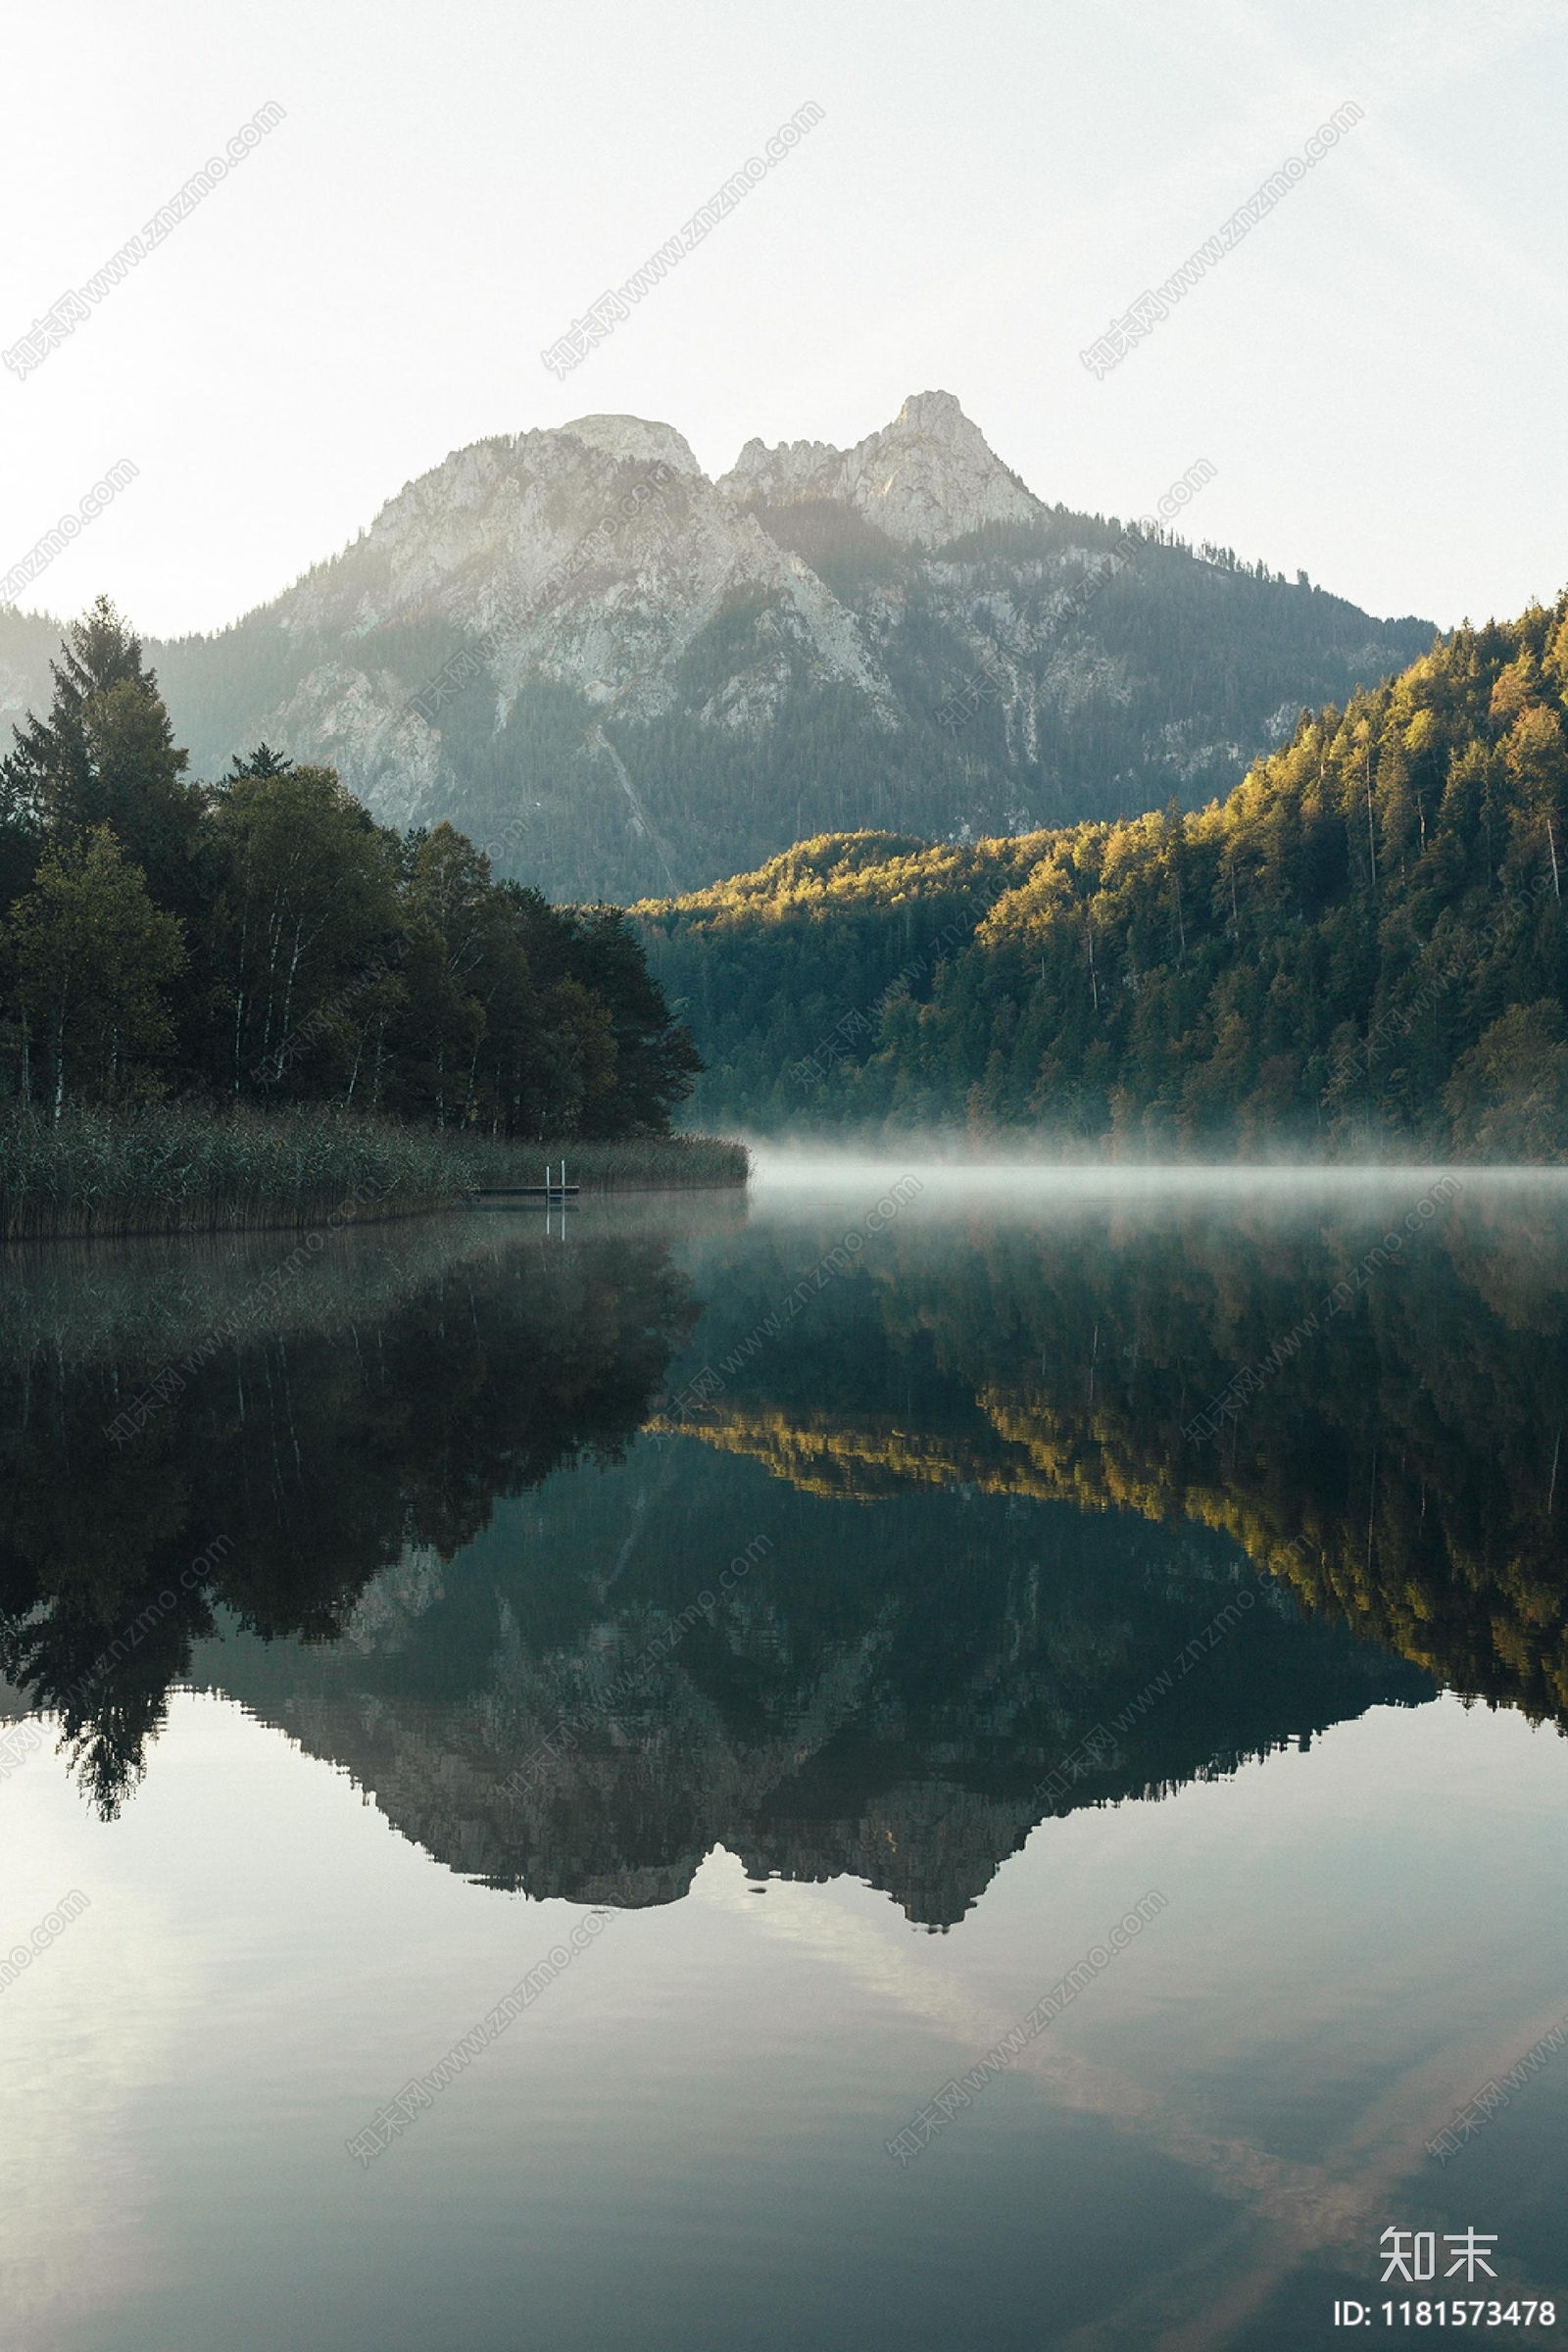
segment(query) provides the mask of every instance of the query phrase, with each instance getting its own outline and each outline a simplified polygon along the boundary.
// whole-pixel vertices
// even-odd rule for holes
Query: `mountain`
[[[758,438],[747,443],[735,467],[717,483],[720,495],[744,511],[762,512],[821,503],[852,511],[900,549],[941,547],[994,525],[1043,523],[1049,512],[1016,475],[1002,466],[953,394],[934,392],[911,396],[892,425],[869,436],[846,453],[816,441],[782,444],[770,450]]]
[[[669,424],[607,416],[473,444],[401,490],[352,545],[222,633],[148,647],[195,773],[213,776],[263,738],[300,760],[330,763],[381,820],[402,826],[450,819],[489,847],[498,866],[559,897],[624,899],[706,884],[814,833],[873,825],[960,840],[1205,799],[1293,727],[1298,711],[1399,668],[1431,641],[1426,621],[1377,622],[1348,603],[1209,547],[1196,553],[1160,524],[1129,525],[1044,503],[1000,460],[949,392],[909,398],[894,422],[845,452],[821,443],[747,444],[732,471],[712,482]],[[56,625],[10,608],[0,612],[0,715],[45,705]],[[1214,472],[1200,462],[1165,503],[1173,514]]]
[[[1224,799],[1184,816],[1167,811],[965,845],[870,832],[800,842],[754,872],[638,910],[653,968],[709,1065],[690,1105],[697,1119],[900,1134],[947,1125],[980,1137],[1045,1130],[1063,1148],[1137,1154],[1382,1152],[1529,1162],[1568,1160],[1568,936],[1561,894],[1568,858],[1568,593],[1513,621],[1458,630],[1398,677],[1308,716]]]

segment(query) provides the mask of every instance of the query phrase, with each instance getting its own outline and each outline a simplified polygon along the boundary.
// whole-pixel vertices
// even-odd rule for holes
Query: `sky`
[[[19,601],[69,614],[105,589],[148,636],[221,627],[349,542],[403,484],[472,440],[618,412],[673,423],[714,474],[754,436],[851,443],[888,422],[910,392],[950,390],[1038,496],[1095,513],[1139,514],[1200,458],[1215,467],[1187,529],[1390,614],[1452,624],[1552,599],[1568,579],[1568,285],[1561,227],[1568,211],[1568,0],[1315,0],[1312,8],[1232,0],[982,0],[979,4],[614,0],[566,8],[458,0],[278,0],[243,13],[199,0],[12,0],[0,119],[0,349],[97,270],[267,103],[284,115],[25,377],[0,368],[0,577],[123,460],[136,470]],[[808,101],[823,117],[563,382],[540,357],[607,287],[621,283]],[[1103,379],[1079,357],[1148,286],[1161,283],[1347,101],[1362,118]]]

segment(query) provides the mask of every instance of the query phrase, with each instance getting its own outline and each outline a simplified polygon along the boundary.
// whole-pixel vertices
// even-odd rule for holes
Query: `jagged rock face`
[[[496,635],[487,655],[503,715],[530,674],[577,687],[593,705],[613,702],[624,714],[655,716],[676,700],[675,672],[689,647],[728,604],[752,598],[776,608],[775,637],[876,701],[889,695],[851,619],[812,571],[714,490],[674,429],[630,417],[599,416],[466,450],[404,490],[381,512],[364,542],[288,592],[276,609],[280,626],[306,641],[337,630],[352,642],[390,622],[438,614],[474,638]],[[616,526],[608,549],[573,570],[583,540],[608,516]]]
[[[500,866],[562,898],[637,900],[745,872],[804,837],[874,827],[960,841],[1201,799],[1226,788],[1306,705],[1345,700],[1352,686],[1402,666],[1431,642],[1426,623],[1381,624],[1338,600],[1043,504],[996,455],[951,392],[926,391],[853,448],[753,442],[715,484],[671,424],[610,415],[473,444],[401,489],[357,542],[223,635],[149,647],[194,774],[215,776],[263,737],[298,760],[331,764],[380,820],[400,827],[449,818],[491,847]],[[47,705],[52,629],[44,619],[0,610],[0,709]]]
[[[575,426],[489,441],[459,452],[391,499],[362,540],[336,561],[316,569],[273,608],[281,627],[302,639],[333,632],[360,639],[386,623],[437,614],[477,637],[499,625],[513,662],[523,645],[543,646],[564,618],[602,605],[630,581],[647,581],[668,604],[664,641],[678,643],[694,605],[700,610],[732,571],[744,578],[756,563],[755,537],[720,513],[688,446],[671,428],[627,417],[592,417]],[[644,477],[673,475],[673,486],[623,516],[610,555],[587,565],[563,590],[558,576],[590,530]],[[669,565],[672,520],[691,546],[678,572]],[[632,652],[632,667],[645,666],[651,647]]]
[[[387,630],[439,618],[466,640],[481,640],[496,724],[503,727],[528,687],[542,681],[580,696],[590,711],[642,722],[658,719],[682,703],[682,665],[695,643],[731,608],[756,612],[750,654],[698,706],[698,721],[735,733],[765,727],[797,673],[853,691],[876,724],[894,722],[894,696],[856,621],[800,557],[775,543],[752,516],[718,495],[674,428],[631,417],[595,416],[465,450],[398,494],[347,555],[312,573],[274,607],[275,623],[307,656],[330,643],[332,657],[315,661],[266,722],[284,749],[333,765],[386,822],[431,822],[463,806],[465,778],[438,720],[409,701],[419,680],[352,660],[355,649]],[[609,517],[615,525],[610,544],[585,564],[573,564],[587,537]]]
[[[822,499],[848,505],[900,547],[937,548],[988,525],[1044,521],[1047,510],[998,459],[952,393],[938,391],[910,396],[892,424],[843,452],[823,443],[800,441],[767,449],[758,438],[747,443],[735,467],[716,484],[720,495],[736,505],[782,506]]]
[[[357,796],[373,808],[380,820],[404,828],[416,822],[421,811],[438,800],[451,783],[438,733],[412,710],[402,709],[399,682],[388,670],[371,674],[341,662],[326,662],[311,668],[290,698],[275,712],[270,723],[278,748],[293,749],[296,757],[334,767]]]

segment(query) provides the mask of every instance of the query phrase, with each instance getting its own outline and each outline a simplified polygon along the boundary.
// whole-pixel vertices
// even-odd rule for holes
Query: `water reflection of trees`
[[[296,1284],[263,1288],[284,1253],[266,1237],[209,1251],[170,1245],[14,1260],[3,1340],[0,1671],[62,1723],[96,1800],[113,1810],[180,1679],[224,1690],[352,1771],[405,1833],[446,1863],[498,1885],[608,1901],[670,1900],[716,1839],[760,1871],[867,1877],[931,1925],[956,1920],[1045,1813],[1175,1788],[1386,1702],[1418,1702],[1440,1681],[1563,1720],[1563,1570],[1551,1472],[1568,1319],[1568,1257],[1554,1214],[1493,1214],[1472,1196],[1268,1377],[1216,1444],[1183,1438],[1197,1411],[1311,1311],[1361,1257],[1382,1220],[1090,1211],[1061,1223],[898,1228],[875,1264],[831,1283],[696,1414],[673,1415],[703,1360],[718,1364],[820,1255],[821,1234],[763,1226],[698,1239],[693,1280],[675,1271],[668,1222],[574,1221],[566,1247],[534,1224],[454,1223],[348,1237]],[[239,1315],[239,1329],[119,1448],[105,1433],[131,1398]],[[1257,1602],[1194,1672],[1159,1686],[1173,1659],[1241,1592]],[[769,1547],[708,1614],[689,1605],[760,1534]],[[1120,1726],[1090,1771],[1064,1785],[1051,1776],[1104,1723]],[[522,1767],[564,1720],[576,1736],[542,1766]]]
[[[13,1256],[0,1344],[0,1669],[31,1704],[55,1713],[89,1789],[107,1812],[141,1771],[146,1742],[216,1610],[266,1637],[336,1638],[368,1583],[416,1545],[448,1558],[485,1526],[497,1496],[520,1492],[565,1461],[613,1458],[636,1430],[695,1309],[662,1243],[622,1233],[547,1240],[540,1226],[471,1219],[342,1237],[280,1284],[289,1246],[266,1236],[205,1250],[187,1244]],[[117,1416],[145,1398],[134,1435]]]
[[[1421,1188],[1307,1214],[1250,1209],[1088,1209],[1042,1227],[1015,1223],[958,1233],[947,1250],[916,1231],[889,1238],[897,1272],[839,1285],[817,1309],[809,1338],[784,1339],[753,1377],[681,1425],[818,1492],[863,1496],[954,1484],[1198,1522],[1228,1533],[1315,1610],[1335,1614],[1465,1692],[1568,1722],[1568,1466],[1561,1454],[1568,1376],[1568,1207],[1554,1186],[1486,1187],[1472,1181],[1461,1199],[1354,1288],[1356,1267]],[[823,1366],[868,1361],[878,1345],[887,1352],[882,1392],[861,1376],[857,1396],[825,1394]],[[1213,1438],[1184,1435],[1248,1366],[1258,1382]],[[1348,1281],[1349,1304],[1325,1316],[1324,1300]],[[1318,1315],[1294,1351],[1272,1348]]]

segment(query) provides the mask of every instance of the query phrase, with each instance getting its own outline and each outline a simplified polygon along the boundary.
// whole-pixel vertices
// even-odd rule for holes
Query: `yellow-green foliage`
[[[686,1008],[710,1068],[695,1106],[758,1120],[884,1127],[965,1122],[980,1135],[1024,1126],[1113,1152],[1382,1148],[1541,1158],[1568,1157],[1568,1088],[1561,1008],[1568,978],[1561,893],[1568,862],[1568,596],[1512,623],[1461,629],[1396,678],[1310,716],[1219,804],[967,847],[925,847],[899,836],[825,837],[710,891],[638,910],[662,978]],[[788,1065],[815,1054],[809,1084],[790,1085]]]
[[[784,922],[804,914],[829,918],[865,907],[877,910],[926,902],[939,892],[967,893],[977,880],[993,879],[1001,889],[1027,864],[1026,843],[1038,848],[1044,834],[1004,841],[990,840],[969,847],[928,843],[911,836],[867,831],[850,834],[822,835],[795,844],[753,873],[732,877],[673,900],[644,902],[631,911],[649,923],[675,922],[715,932],[732,923],[755,921]]]

